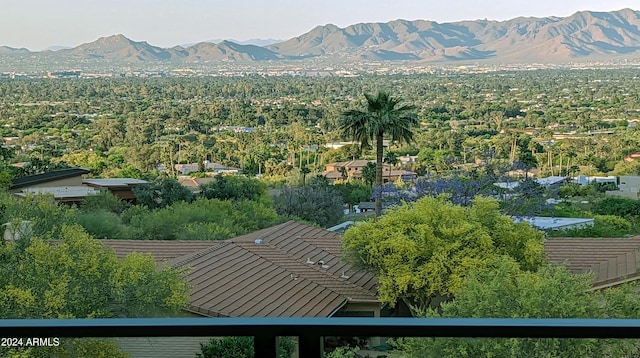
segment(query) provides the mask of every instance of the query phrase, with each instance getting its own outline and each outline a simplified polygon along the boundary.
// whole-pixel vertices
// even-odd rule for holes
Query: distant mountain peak
[[[157,61],[192,62],[239,61],[274,61],[284,59],[322,58],[339,61],[422,61],[437,62],[493,60],[502,62],[523,63],[532,62],[553,63],[573,61],[577,59],[587,60],[640,55],[640,12],[627,8],[616,11],[602,12],[586,10],[577,12],[567,17],[521,17],[504,21],[482,20],[442,23],[426,20],[411,20],[399,19],[383,23],[359,23],[342,28],[332,24],[320,25],[303,34],[284,41],[272,40],[256,40],[238,41],[231,39],[215,40],[165,49],[142,42],[133,41],[122,34],[107,36],[71,49],[64,49],[46,54],[53,56],[71,56],[75,58],[110,59],[132,62]],[[0,47],[0,54],[6,55],[31,53],[27,50]]]

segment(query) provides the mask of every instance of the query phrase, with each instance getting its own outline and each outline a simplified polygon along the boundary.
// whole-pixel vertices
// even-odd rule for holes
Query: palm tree
[[[413,140],[414,129],[419,123],[414,111],[416,106],[408,105],[401,105],[402,99],[392,97],[386,92],[380,91],[375,96],[371,94],[364,94],[367,102],[365,110],[350,110],[343,112],[339,125],[339,130],[343,136],[350,137],[355,141],[360,142],[361,147],[369,147],[370,143],[375,142],[376,154],[376,186],[379,190],[382,185],[383,139],[385,135],[389,135],[393,141],[400,141],[409,142]],[[375,197],[376,209],[376,216],[381,215],[382,205],[380,191]]]

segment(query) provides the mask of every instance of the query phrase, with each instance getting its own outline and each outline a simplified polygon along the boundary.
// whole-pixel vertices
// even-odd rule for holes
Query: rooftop
[[[597,289],[617,285],[630,280],[635,280],[639,278],[638,269],[640,269],[640,235],[629,238],[548,238],[543,245],[548,258],[551,262],[567,264],[568,269],[575,273],[583,273],[592,272],[594,276],[593,288]]]
[[[102,187],[130,187],[148,183],[148,181],[131,178],[95,178],[90,179],[82,179],[83,184],[86,184],[91,186]]]
[[[38,174],[17,178],[12,180],[11,190],[48,182],[58,180],[89,174],[90,172],[89,170],[80,168],[69,168],[67,169],[63,169],[51,171],[46,173]]]
[[[120,258],[131,252],[147,252],[155,255],[156,259],[174,267],[187,269],[187,279],[192,289],[188,307],[190,311],[206,316],[219,317],[329,317],[339,310],[348,302],[377,302],[377,280],[369,273],[352,266],[341,259],[341,234],[292,221],[224,241],[163,241],[103,240],[105,244],[113,248]]]
[[[594,219],[590,218],[569,218],[547,217],[514,217],[514,222],[520,222],[524,221],[539,229],[544,230],[553,230],[575,228],[587,226],[592,226],[594,223]]]

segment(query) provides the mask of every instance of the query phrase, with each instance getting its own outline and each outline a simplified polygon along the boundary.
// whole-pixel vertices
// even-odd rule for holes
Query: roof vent
[[[255,242],[255,244],[262,244],[263,240],[261,239],[257,239],[253,242]]]
[[[351,276],[347,276],[345,273],[345,271],[342,271],[342,276],[341,274],[340,278],[345,279],[351,278],[349,277]]]
[[[306,262],[306,263],[312,265],[316,263],[309,258],[311,257],[309,257]]]

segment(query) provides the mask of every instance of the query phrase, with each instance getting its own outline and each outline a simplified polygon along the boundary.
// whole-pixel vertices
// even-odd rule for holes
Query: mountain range
[[[316,27],[304,34],[281,42],[269,43],[263,46],[226,41],[197,43],[191,46],[163,48],[131,40],[122,35],[109,36],[73,48],[38,52],[42,56],[82,59],[111,59],[129,62],[143,62],[158,61],[184,63],[228,61],[245,62],[314,59],[323,59],[341,61],[416,61],[433,62],[493,60],[503,62],[529,63],[533,62],[556,63],[583,60],[636,56],[640,55],[640,11],[624,9],[619,11],[605,12],[581,11],[567,17],[517,18],[505,21],[480,20],[445,23],[423,20],[397,20],[384,23],[361,23],[341,28],[331,24]],[[0,56],[34,54],[27,50],[0,46]]]

